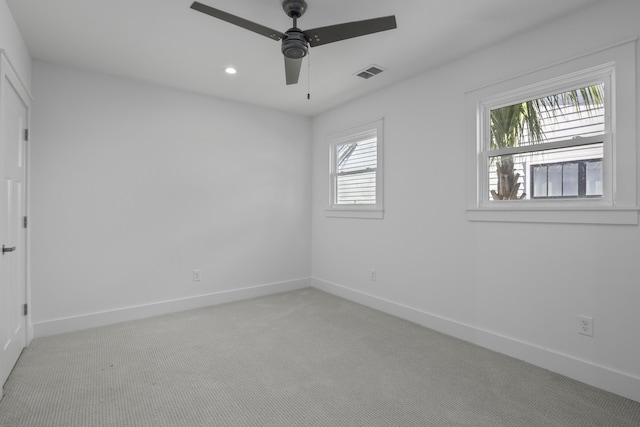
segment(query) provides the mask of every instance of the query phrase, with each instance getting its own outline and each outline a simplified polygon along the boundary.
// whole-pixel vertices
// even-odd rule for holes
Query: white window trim
[[[384,215],[383,202],[383,119],[381,118],[348,129],[332,133],[327,136],[329,143],[329,156],[330,161],[329,174],[329,205],[325,212],[327,217],[348,218],[382,219]],[[376,204],[350,205],[336,204],[336,176],[335,172],[337,159],[336,158],[336,146],[342,144],[374,129],[376,130],[377,165],[376,170]]]
[[[638,224],[637,179],[636,90],[636,40],[634,39],[516,77],[479,88],[466,93],[466,105],[468,118],[467,149],[467,220],[474,221],[609,224]],[[605,80],[606,99],[612,103],[606,106],[606,114],[610,114],[611,129],[605,129],[603,175],[605,183],[605,194],[603,198],[574,200],[533,200],[493,201],[488,198],[486,151],[482,145],[488,136],[483,115],[491,109],[521,101],[529,96],[542,96],[566,89],[568,80],[577,86]]]

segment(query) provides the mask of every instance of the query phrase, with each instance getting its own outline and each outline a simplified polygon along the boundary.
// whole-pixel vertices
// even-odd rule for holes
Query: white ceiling
[[[312,48],[310,54],[310,79],[306,59],[297,85],[285,85],[284,66],[280,43],[190,9],[192,0],[7,0],[33,58],[79,68],[132,78],[167,86],[311,116],[385,86],[398,82],[555,19],[602,0],[349,0],[307,0],[308,10],[298,22],[298,28],[306,29],[390,15],[396,15],[397,29]],[[198,0],[203,3],[282,32],[293,24],[281,9],[281,0]],[[368,80],[353,75],[373,63],[386,68],[386,72]],[[223,72],[228,65],[236,66],[238,73],[232,77]],[[311,100],[306,100],[310,81]]]

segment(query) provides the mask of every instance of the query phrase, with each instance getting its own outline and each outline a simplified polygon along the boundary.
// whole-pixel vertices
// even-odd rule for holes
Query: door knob
[[[5,245],[3,245],[2,248],[2,252],[3,256],[6,252],[11,252],[15,251],[16,247],[5,247]]]

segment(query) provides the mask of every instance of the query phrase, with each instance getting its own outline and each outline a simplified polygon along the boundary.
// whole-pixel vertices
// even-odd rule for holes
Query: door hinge
[[[26,316],[28,315],[28,304],[25,303],[23,306],[23,315]]]
[[[29,217],[25,216],[23,218],[23,228],[25,228],[25,230],[28,226],[28,218]]]
[[[24,129],[24,139],[25,141],[29,141],[29,129]]]

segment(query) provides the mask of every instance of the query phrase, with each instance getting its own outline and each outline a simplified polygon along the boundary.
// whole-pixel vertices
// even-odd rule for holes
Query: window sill
[[[338,218],[350,218],[373,219],[383,219],[384,214],[384,210],[374,209],[363,209],[359,210],[351,209],[327,209],[325,212],[327,217]]]
[[[520,206],[502,206],[498,207],[467,209],[467,220],[472,221],[501,222],[546,223],[579,224],[603,224],[626,225],[638,225],[638,208],[623,208],[617,207],[595,208],[567,208],[531,207],[524,208]]]

